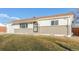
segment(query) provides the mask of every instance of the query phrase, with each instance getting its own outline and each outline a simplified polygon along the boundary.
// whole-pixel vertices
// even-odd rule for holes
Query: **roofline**
[[[36,21],[40,21],[35,19],[47,18],[56,18],[69,15],[73,16],[75,14],[71,13],[66,13],[64,14],[60,14],[48,16],[44,16],[38,17],[34,18],[36,17],[30,18],[26,19],[28,18],[24,19],[21,19],[12,21],[13,24],[24,23],[31,23]]]

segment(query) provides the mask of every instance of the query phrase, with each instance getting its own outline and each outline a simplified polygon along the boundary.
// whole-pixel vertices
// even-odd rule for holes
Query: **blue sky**
[[[0,8],[0,23],[6,23],[15,19],[24,18],[31,18],[35,16],[45,16],[58,14],[72,12],[76,10],[77,9],[71,8]]]

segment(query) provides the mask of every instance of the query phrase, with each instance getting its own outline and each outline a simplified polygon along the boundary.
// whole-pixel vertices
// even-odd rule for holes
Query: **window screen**
[[[27,28],[28,26],[28,24],[26,23],[21,23],[20,26],[20,28]]]
[[[56,21],[51,21],[51,25],[58,25],[58,20],[54,20]]]

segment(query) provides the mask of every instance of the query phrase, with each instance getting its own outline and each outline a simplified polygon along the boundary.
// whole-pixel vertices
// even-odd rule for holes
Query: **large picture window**
[[[33,24],[33,32],[38,32],[38,24],[39,23],[35,22]]]
[[[28,26],[28,24],[26,23],[21,23],[20,26],[20,28],[27,28]]]
[[[51,25],[58,25],[58,20],[53,20],[55,21],[51,21]]]

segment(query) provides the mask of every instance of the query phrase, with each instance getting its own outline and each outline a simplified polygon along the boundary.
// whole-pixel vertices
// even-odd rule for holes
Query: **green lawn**
[[[74,40],[66,37],[56,37],[44,36],[38,35],[40,36],[25,35],[21,35],[9,34],[3,34],[5,35],[0,35],[0,50],[3,51],[78,51],[79,49],[79,41]]]

